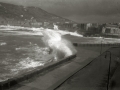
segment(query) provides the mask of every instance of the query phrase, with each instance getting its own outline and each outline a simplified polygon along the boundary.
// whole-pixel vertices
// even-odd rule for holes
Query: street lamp
[[[109,89],[109,80],[110,82],[109,78],[110,80],[110,75],[111,71],[110,73],[111,69],[110,67],[111,65],[111,56],[113,55],[117,57],[116,62],[119,63],[120,58],[116,55],[111,53],[110,51],[106,51],[105,59],[106,57],[107,59],[107,53],[111,54],[110,55],[109,67],[108,74],[108,78],[107,82],[108,80],[107,86],[107,90]]]
[[[102,42],[104,41],[104,37],[101,37],[101,45],[100,56],[102,52]]]
[[[107,85],[107,90],[109,89],[109,84],[110,74],[110,70],[111,60],[111,52],[110,51],[106,51],[105,59],[106,57],[107,59],[107,53],[109,53],[110,55],[109,67],[108,72],[108,79],[107,82],[108,80]]]

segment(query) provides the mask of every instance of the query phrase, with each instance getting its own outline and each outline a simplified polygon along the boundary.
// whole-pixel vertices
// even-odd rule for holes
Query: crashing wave
[[[76,53],[76,51],[71,42],[63,38],[61,34],[55,31],[48,29],[47,29],[42,32],[44,37],[42,39],[46,46],[48,46],[52,51],[52,55],[53,53],[54,59],[58,60],[56,59],[61,59],[68,56],[72,55]]]

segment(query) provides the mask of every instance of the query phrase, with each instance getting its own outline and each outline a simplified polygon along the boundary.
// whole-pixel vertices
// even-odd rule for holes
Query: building
[[[108,37],[115,38],[113,37],[117,38],[120,37],[120,30],[119,25],[117,25],[107,24],[106,26],[102,28],[102,35],[106,37]]]
[[[106,26],[102,28],[102,32],[103,34],[114,35],[120,34],[120,29],[118,25],[106,25]]]

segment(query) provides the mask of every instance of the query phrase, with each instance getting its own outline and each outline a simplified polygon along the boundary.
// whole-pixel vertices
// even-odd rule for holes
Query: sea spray
[[[55,60],[61,59],[74,54],[77,52],[71,42],[62,37],[63,36],[59,33],[53,30],[47,29],[46,29],[42,32],[44,37],[42,39],[46,46],[47,46],[51,49],[52,53],[51,53],[53,56]]]

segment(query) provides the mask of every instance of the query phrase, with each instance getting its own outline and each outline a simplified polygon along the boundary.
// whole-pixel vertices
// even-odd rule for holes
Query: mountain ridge
[[[50,13],[38,7],[30,6],[24,7],[26,6],[18,5],[11,4],[0,2],[0,24],[10,24],[10,25],[14,23],[15,25],[18,21],[18,23],[26,23],[31,25],[31,23],[42,23],[46,22],[53,23],[59,23],[57,22],[62,23],[69,22],[73,22],[73,21],[66,19],[56,15]]]

